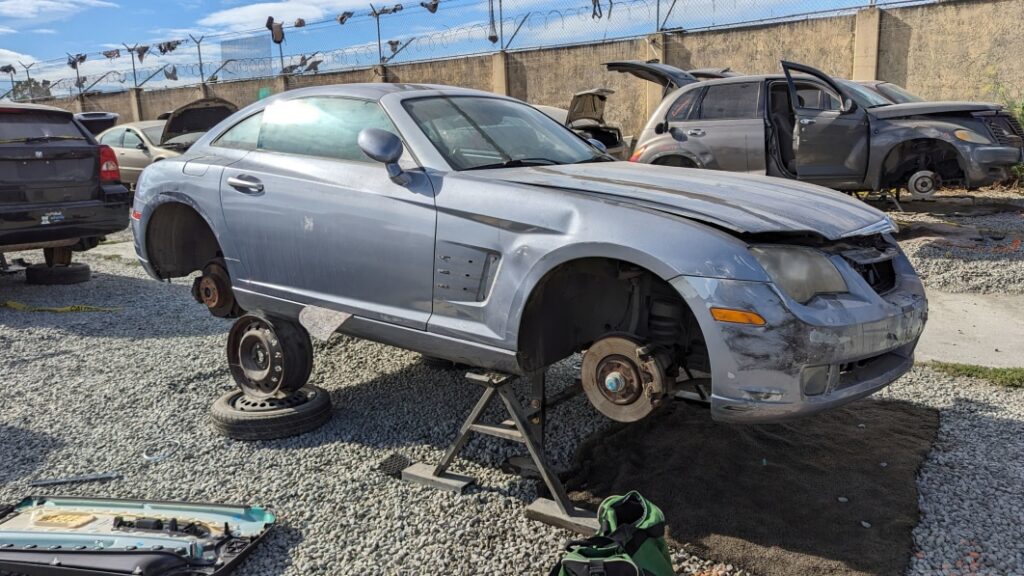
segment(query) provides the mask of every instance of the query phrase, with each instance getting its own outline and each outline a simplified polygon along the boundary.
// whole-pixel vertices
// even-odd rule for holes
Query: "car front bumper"
[[[912,368],[914,350],[927,318],[927,303],[921,283],[902,254],[896,263],[898,275],[895,288],[880,296],[858,277],[846,278],[851,293],[817,297],[806,305],[795,303],[768,283],[678,276],[672,283],[694,310],[706,340],[712,367],[711,413],[716,420],[749,423],[772,422],[814,414],[869,395],[886,386]],[[765,326],[716,322],[709,313],[711,306],[755,311],[767,321]]]
[[[966,186],[971,189],[1002,182],[1012,178],[1011,168],[1018,164],[1024,163],[1024,149],[1004,146],[973,146],[969,153],[970,164],[967,168],[967,179]]]

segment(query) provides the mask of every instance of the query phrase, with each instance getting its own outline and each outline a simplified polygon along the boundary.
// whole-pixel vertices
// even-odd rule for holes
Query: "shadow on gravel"
[[[235,574],[242,575],[255,573],[269,575],[281,575],[288,571],[294,564],[292,550],[298,547],[306,538],[300,529],[279,522],[286,521],[279,518],[278,523],[258,545],[250,556],[235,570]],[[297,572],[301,574],[310,573],[306,570],[301,569]]]
[[[192,297],[188,286],[94,271],[93,279],[83,284],[64,286],[32,286],[25,284],[22,275],[0,276],[0,303],[11,300],[37,307],[59,307],[82,305],[118,309],[114,311],[62,313],[17,311],[0,306],[0,325],[16,328],[51,329],[74,335],[95,338],[124,338],[141,339],[226,334],[230,327],[230,322],[211,317]]]
[[[605,497],[637,489],[662,508],[666,515],[669,539],[705,558],[742,567],[762,576],[902,575],[912,554],[912,531],[919,519],[916,475],[937,433],[938,411],[908,402],[868,399],[820,415],[783,424],[749,426],[714,423],[706,409],[679,403],[640,423],[619,427],[587,441],[578,453],[577,465],[568,482],[574,498],[594,508]]]
[[[58,438],[42,433],[0,423],[0,481],[0,485],[13,482],[17,480],[31,476],[44,462],[49,453],[60,448],[63,444]]]

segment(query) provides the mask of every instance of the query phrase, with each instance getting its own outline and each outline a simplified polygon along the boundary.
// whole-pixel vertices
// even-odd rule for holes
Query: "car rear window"
[[[57,140],[76,139],[84,139],[83,134],[74,123],[71,115],[55,112],[31,110],[0,110],[0,144],[22,143],[26,141],[53,139]]]
[[[758,110],[759,82],[717,84],[708,87],[701,105],[699,117],[703,119],[741,119],[756,118],[760,116]]]

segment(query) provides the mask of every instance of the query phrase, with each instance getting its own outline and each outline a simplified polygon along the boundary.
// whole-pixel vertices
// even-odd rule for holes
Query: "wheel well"
[[[675,289],[664,280],[648,270],[625,261],[603,258],[587,258],[567,262],[547,273],[534,288],[525,306],[518,336],[518,346],[521,366],[528,371],[542,368],[589,347],[596,339],[611,333],[631,333],[644,339],[660,341],[671,354],[674,366],[681,365],[703,371],[711,371],[703,335],[692,312]],[[679,312],[678,331],[665,341],[663,329],[660,337],[652,333],[651,310],[655,302],[662,310],[666,304]]]
[[[658,158],[651,163],[658,165],[691,168],[698,168],[697,164],[689,158],[678,155],[671,155]]]
[[[882,166],[880,189],[896,188],[905,186],[909,177],[917,171],[930,170],[939,174],[944,184],[963,182],[964,176],[959,153],[953,145],[945,141],[925,138],[906,141],[894,147],[887,156]]]
[[[160,278],[182,277],[201,269],[210,261],[223,255],[213,232],[199,213],[189,206],[179,203],[169,203],[159,207],[150,218],[146,231],[146,247],[149,261]]]

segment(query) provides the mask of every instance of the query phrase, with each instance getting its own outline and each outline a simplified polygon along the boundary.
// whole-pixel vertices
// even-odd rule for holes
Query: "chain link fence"
[[[38,62],[0,62],[0,96],[20,101],[67,97],[83,93],[114,92],[133,87],[147,89],[177,87],[280,75],[300,76],[372,67],[379,64],[409,63],[506,51],[596,43],[640,37],[657,32],[689,32],[833,16],[852,12],[871,4],[882,7],[932,3],[940,0],[592,0],[431,0],[346,12],[316,22],[280,21],[283,43],[275,43],[269,28],[141,43],[109,44],[105,50]]]

